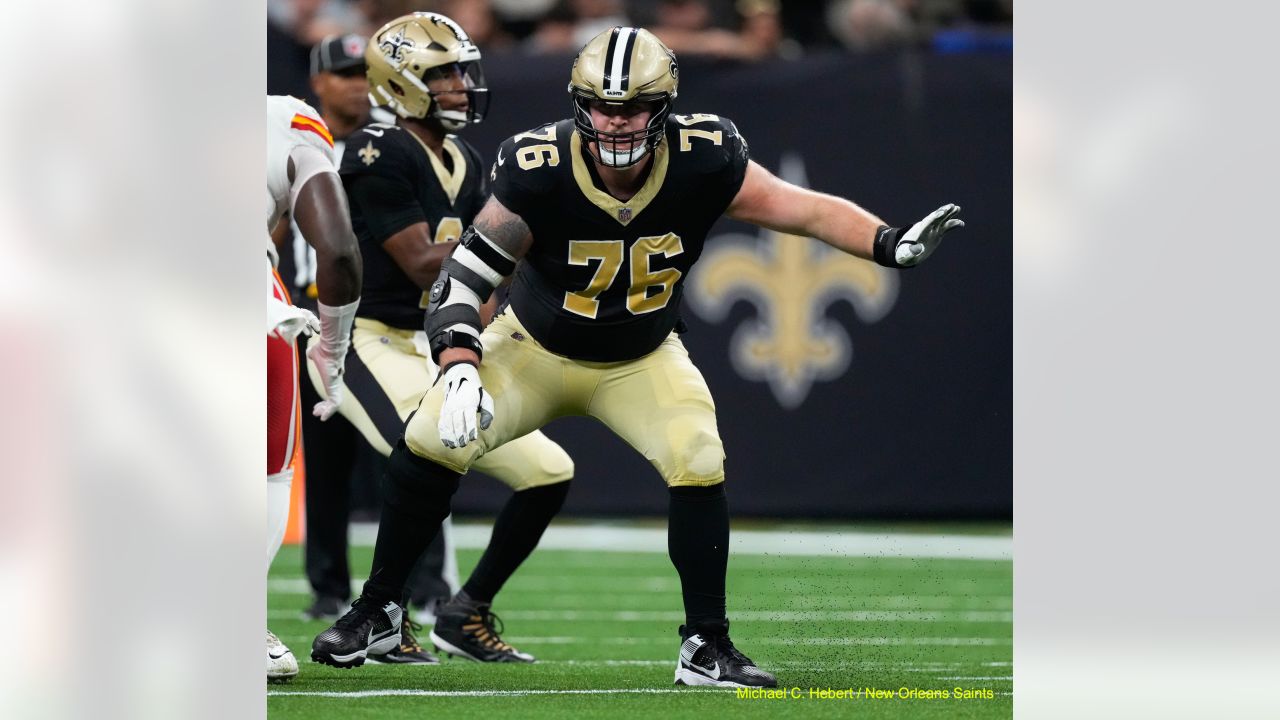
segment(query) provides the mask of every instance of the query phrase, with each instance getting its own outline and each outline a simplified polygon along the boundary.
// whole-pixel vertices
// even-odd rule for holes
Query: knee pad
[[[384,501],[412,512],[443,500],[447,503],[459,487],[461,475],[431,460],[418,456],[409,449],[401,438],[389,457],[383,487]]]
[[[713,428],[701,427],[693,427],[670,439],[673,456],[670,461],[670,466],[665,475],[668,486],[695,485],[709,486],[724,482],[724,450],[722,442]]]

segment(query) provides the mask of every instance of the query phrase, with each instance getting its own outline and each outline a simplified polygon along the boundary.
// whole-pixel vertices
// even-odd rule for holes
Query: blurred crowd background
[[[681,57],[700,56],[744,62],[793,61],[807,54],[838,52],[870,52],[917,47],[938,52],[1012,52],[1012,0],[631,0],[268,0],[268,92],[313,99],[308,85],[309,49],[327,35],[354,33],[367,36],[387,21],[411,11],[431,11],[445,14],[460,23],[488,57],[499,54],[552,55],[576,53],[594,34],[615,25],[641,25],[653,31]]]

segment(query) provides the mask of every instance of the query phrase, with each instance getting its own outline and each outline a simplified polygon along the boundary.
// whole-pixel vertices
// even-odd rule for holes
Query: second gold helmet
[[[365,51],[371,102],[376,106],[387,106],[399,116],[407,118],[438,118],[450,131],[481,121],[488,109],[488,92],[480,62],[481,53],[463,29],[448,17],[435,13],[420,12],[402,16],[386,24],[372,35]],[[435,97],[443,92],[465,92],[468,99],[467,110],[443,110]],[[462,81],[459,90],[433,91],[427,85],[432,79],[457,75]]]

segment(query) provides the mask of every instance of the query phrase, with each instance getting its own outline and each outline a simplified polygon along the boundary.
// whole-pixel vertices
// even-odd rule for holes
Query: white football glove
[[[327,348],[323,341],[313,342],[307,352],[307,356],[315,365],[324,385],[326,397],[313,407],[313,415],[325,422],[334,414],[344,398],[343,382],[346,348]]]
[[[460,448],[477,439],[477,415],[479,430],[488,429],[493,421],[494,407],[492,396],[483,389],[476,366],[462,362],[457,362],[447,367],[442,379],[445,384],[445,395],[438,422],[439,437],[445,446],[451,448]]]
[[[899,237],[895,250],[895,260],[900,266],[909,267],[924,261],[937,247],[946,231],[964,226],[964,221],[953,217],[962,209],[955,204],[946,204],[913,225]]]
[[[330,306],[318,302],[318,308],[322,326],[319,341],[313,343],[307,352],[308,358],[314,362],[325,387],[327,397],[313,406],[313,415],[325,422],[336,412],[344,397],[343,378],[345,359],[350,343],[350,334],[359,300],[340,306]]]

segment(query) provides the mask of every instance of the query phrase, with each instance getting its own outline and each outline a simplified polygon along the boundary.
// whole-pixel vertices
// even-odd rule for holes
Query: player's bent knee
[[[663,474],[668,486],[708,486],[723,482],[724,478],[724,454],[723,445],[717,433],[713,429],[699,428],[680,438],[673,449],[675,453],[668,472]]]
[[[465,474],[472,464],[482,453],[482,449],[478,443],[473,442],[462,448],[446,448],[434,432],[424,441],[418,438],[416,433],[411,432],[409,427],[403,440],[407,447],[414,455],[431,461],[460,474]],[[410,417],[410,424],[418,416]]]
[[[567,452],[557,445],[554,445],[554,450],[542,453],[538,460],[536,473],[530,478],[529,487],[537,487],[563,483],[573,478],[575,470],[574,462]]]
[[[492,467],[476,467],[481,471],[491,475],[504,483],[517,492],[564,483],[572,479],[575,472],[574,462],[565,450],[538,432],[516,440],[503,446],[487,457],[500,462]]]

